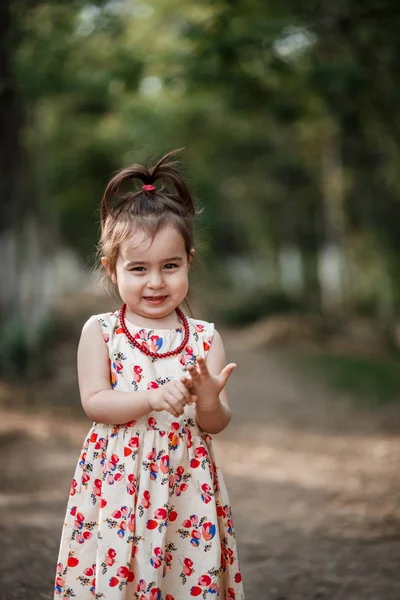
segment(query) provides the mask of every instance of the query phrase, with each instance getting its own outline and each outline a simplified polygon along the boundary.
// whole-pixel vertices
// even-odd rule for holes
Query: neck
[[[166,315],[159,318],[149,318],[133,312],[127,307],[125,314],[125,319],[129,322],[136,326],[151,329],[174,329],[183,326],[176,311],[176,309],[172,312]]]

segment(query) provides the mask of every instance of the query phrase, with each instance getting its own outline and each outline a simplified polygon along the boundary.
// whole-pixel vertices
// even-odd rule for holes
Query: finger
[[[182,405],[178,402],[171,400],[172,401],[168,401],[169,409],[172,415],[176,417],[180,416],[184,413],[184,409]]]
[[[180,380],[187,389],[190,390],[190,389],[193,385],[193,383],[192,379],[184,376],[182,376]]]
[[[167,402],[165,402],[165,405],[164,410],[168,412],[173,416],[177,419],[180,415],[179,414],[171,404]]]
[[[198,381],[200,378],[199,372],[198,371],[194,365],[190,365],[187,369],[191,377],[194,382]]]
[[[200,374],[203,375],[208,375],[208,367],[207,367],[205,359],[202,357],[198,357],[197,362],[199,369]]]
[[[229,377],[233,371],[237,366],[237,364],[233,363],[229,363],[221,372],[219,377],[222,381],[224,387],[225,386]]]
[[[190,393],[188,389],[183,383],[183,382],[175,380],[175,387],[183,394],[187,397],[191,394]]]
[[[179,400],[184,402],[184,405],[190,397],[190,392],[187,387],[183,385],[183,383],[179,381],[175,381],[175,387],[178,393],[178,396],[177,396]]]
[[[172,393],[172,392],[166,396],[166,401],[177,410],[178,410],[180,414],[183,412],[183,409],[186,404],[186,399],[180,394],[178,390],[176,390],[176,394]]]
[[[188,400],[188,405],[190,405],[196,403],[198,398],[197,397],[196,395],[191,395],[189,401]]]
[[[171,387],[170,391],[173,397],[177,400],[181,401],[185,401],[185,394],[189,394],[189,392],[185,386],[179,381],[174,381],[173,384],[175,384]]]

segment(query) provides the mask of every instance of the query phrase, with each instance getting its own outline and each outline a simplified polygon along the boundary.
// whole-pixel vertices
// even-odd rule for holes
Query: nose
[[[164,281],[161,273],[157,271],[155,271],[150,274],[148,286],[152,289],[159,289],[163,287],[164,287]]]

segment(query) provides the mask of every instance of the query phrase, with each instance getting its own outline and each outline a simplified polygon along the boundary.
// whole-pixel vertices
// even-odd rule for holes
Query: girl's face
[[[114,272],[110,271],[107,259],[103,257],[102,262],[109,274],[113,282],[117,285],[120,296],[130,312],[145,319],[166,319],[185,298],[189,289],[188,274],[189,267],[194,251],[187,255],[184,240],[180,233],[171,225],[158,231],[152,241],[143,231],[136,231],[122,243]]]

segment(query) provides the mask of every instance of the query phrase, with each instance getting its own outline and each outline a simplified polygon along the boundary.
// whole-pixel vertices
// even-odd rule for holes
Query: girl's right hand
[[[197,397],[190,393],[189,388],[180,381],[174,380],[163,385],[156,389],[151,391],[149,403],[151,410],[159,412],[165,410],[175,417],[178,417],[182,415],[186,404],[191,404],[197,400]]]

